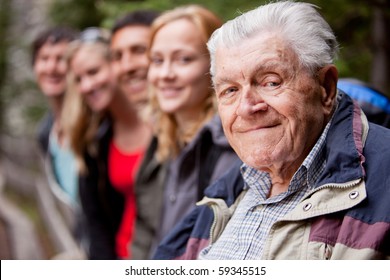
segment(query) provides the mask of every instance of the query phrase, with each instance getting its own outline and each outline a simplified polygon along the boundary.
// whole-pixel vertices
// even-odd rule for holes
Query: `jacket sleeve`
[[[99,198],[98,183],[98,168],[96,162],[91,159],[87,159],[86,161],[88,168],[88,174],[85,176],[80,176],[79,181],[79,186],[80,198],[84,216],[85,225],[85,229],[87,237],[87,253],[89,259],[116,259],[115,248],[115,234],[110,229],[109,223]]]
[[[165,237],[157,248],[153,258],[157,260],[186,259],[196,259],[200,251],[208,245],[210,228],[213,220],[213,212],[208,206],[197,206],[194,210],[175,226],[171,232]]]
[[[172,230],[162,241],[154,254],[153,259],[160,259],[164,260],[175,259],[197,259],[199,254],[202,249],[209,245],[211,228],[214,221],[214,214],[210,207],[203,205],[198,205],[180,222]],[[224,199],[228,207],[232,205],[243,190],[244,184],[240,171],[241,161],[237,160],[227,172],[213,184],[206,188],[204,193],[207,197],[220,198]]]

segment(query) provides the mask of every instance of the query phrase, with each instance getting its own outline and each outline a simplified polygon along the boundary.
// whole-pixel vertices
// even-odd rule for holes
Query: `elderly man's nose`
[[[261,95],[253,90],[254,89],[248,88],[250,89],[244,89],[242,94],[239,100],[239,102],[237,110],[237,115],[242,116],[248,116],[253,114],[259,111],[263,111],[267,109],[268,105],[265,102]]]

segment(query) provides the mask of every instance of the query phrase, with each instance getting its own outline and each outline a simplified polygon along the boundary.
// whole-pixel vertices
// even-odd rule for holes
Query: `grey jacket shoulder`
[[[230,145],[224,133],[222,126],[221,120],[218,114],[216,114],[202,129],[200,133],[197,136],[202,135],[204,130],[208,130],[210,131],[212,135],[212,139],[213,143],[219,146],[227,148],[230,148]]]

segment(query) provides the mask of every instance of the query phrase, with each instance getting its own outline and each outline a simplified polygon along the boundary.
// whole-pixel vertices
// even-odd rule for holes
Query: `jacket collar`
[[[340,91],[339,94],[340,100],[328,133],[325,145],[325,151],[326,165],[324,171],[318,181],[318,185],[322,185],[332,183],[338,184],[358,179],[364,177],[365,173],[363,165],[365,159],[363,155],[363,149],[364,143],[368,130],[367,120],[364,114],[358,105],[347,95]]]
[[[204,192],[206,197],[215,198],[219,198],[224,199],[228,207],[229,206],[234,203],[235,199],[242,191],[244,186],[244,182],[240,171],[240,167],[242,164],[241,160],[237,159],[237,160],[227,172],[219,179],[213,184],[206,188]]]

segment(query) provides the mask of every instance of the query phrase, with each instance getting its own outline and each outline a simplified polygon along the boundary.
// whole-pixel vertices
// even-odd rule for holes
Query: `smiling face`
[[[54,44],[50,43],[46,43],[38,50],[36,58],[33,67],[37,82],[41,90],[45,96],[50,97],[54,97],[62,95],[65,91],[66,85],[66,74],[67,68],[66,63],[63,58],[67,47],[69,43],[67,42],[60,42]]]
[[[109,60],[100,52],[96,51],[96,49],[90,48],[84,44],[74,55],[70,62],[70,70],[73,74],[76,90],[81,94],[85,101],[92,111],[99,112],[105,110],[109,105],[115,90],[115,80],[113,77]]]
[[[263,33],[247,39],[238,46],[217,49],[216,56],[216,70],[214,80],[217,96],[219,113],[221,117],[225,133],[230,143],[241,159],[251,167],[268,172],[286,172],[294,173],[308,154],[320,135],[332,111],[334,98],[333,94],[329,94],[327,86],[323,86],[323,81],[333,76],[320,71],[319,78],[314,79],[310,73],[299,65],[296,55],[285,43],[276,36]]]
[[[126,95],[130,101],[136,104],[139,103],[143,103],[147,101],[147,75],[149,63],[147,52],[149,45],[150,27],[144,26],[137,25],[133,26],[128,26],[121,29],[114,33],[111,39],[110,47],[111,51],[113,71],[119,83],[120,88]]]
[[[210,92],[211,85],[210,78],[208,74],[209,68],[209,57],[205,43],[199,30],[190,20],[184,19],[178,19],[167,24],[157,31],[154,37],[150,52],[151,62],[149,70],[148,78],[154,88],[161,110],[167,113],[171,113],[177,116],[182,115],[193,116],[199,114],[205,99]]]

